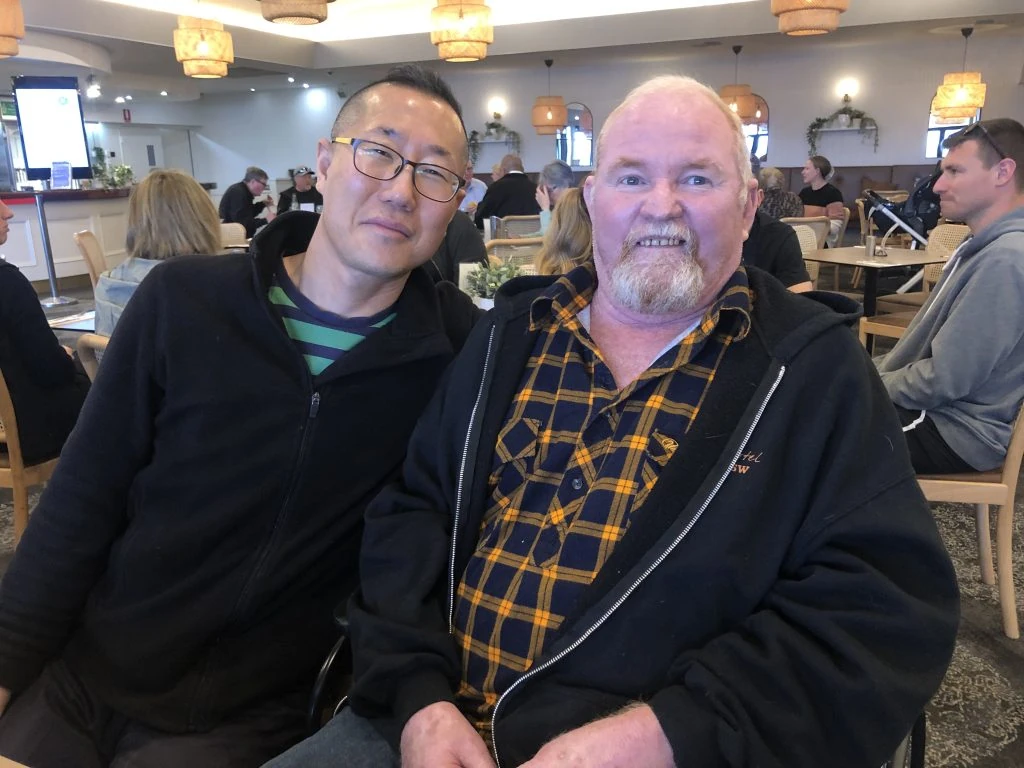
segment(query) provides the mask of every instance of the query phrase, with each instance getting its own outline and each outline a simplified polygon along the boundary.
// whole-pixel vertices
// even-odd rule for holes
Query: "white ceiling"
[[[866,39],[908,40],[922,35],[945,34],[959,46],[959,26],[976,25],[976,35],[1012,35],[1024,39],[1024,18],[1020,0],[853,0],[837,32],[826,36],[794,38],[779,34],[768,0],[675,0],[489,0],[495,24],[494,42],[485,61],[469,64],[440,63],[429,40],[429,12],[434,0],[337,0],[330,5],[328,22],[310,27],[292,27],[263,21],[256,0],[23,0],[27,30],[22,56],[0,62],[0,75],[56,73],[99,74],[104,83],[104,100],[130,90],[136,99],[159,98],[161,89],[180,99],[196,98],[202,93],[298,87],[303,83],[351,89],[378,75],[394,62],[419,61],[434,63],[441,73],[469,68],[489,76],[520,67],[540,67],[542,58],[553,57],[560,66],[584,66],[595,61],[679,59],[688,55],[707,55],[707,48],[721,43],[721,56],[731,56],[727,46],[743,44],[747,53],[860,43]],[[214,80],[186,79],[174,57],[171,41],[177,12],[223,19],[233,36],[236,61],[226,79]],[[622,6],[632,8],[630,13],[607,13]],[[294,86],[285,81],[288,73],[296,77]]]

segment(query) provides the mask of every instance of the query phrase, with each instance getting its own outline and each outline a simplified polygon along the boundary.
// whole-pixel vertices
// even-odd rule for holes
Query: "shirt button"
[[[571,481],[571,485],[573,489],[578,491],[582,489],[583,485],[583,481],[580,477],[576,477]]]

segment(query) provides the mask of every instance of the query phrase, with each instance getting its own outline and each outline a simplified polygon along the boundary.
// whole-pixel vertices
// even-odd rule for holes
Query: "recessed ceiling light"
[[[128,101],[132,101],[133,99],[134,98],[130,95],[126,95],[125,98]]]
[[[249,88],[250,92],[254,92],[257,90],[253,87]]]
[[[295,82],[295,78],[291,76],[290,75],[287,79],[287,80],[289,83],[293,83]]]
[[[168,92],[166,90],[162,90],[160,93],[160,95],[165,97],[168,96]]]
[[[120,103],[125,103],[125,98],[122,96],[117,96],[115,99],[115,103],[122,104]]]
[[[307,83],[303,83],[302,86],[303,88],[307,89],[311,86]]]

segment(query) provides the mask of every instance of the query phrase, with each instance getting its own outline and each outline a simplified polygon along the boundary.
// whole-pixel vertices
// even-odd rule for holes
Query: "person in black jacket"
[[[323,196],[314,186],[312,169],[306,166],[299,166],[292,171],[293,185],[280,194],[276,213],[280,214],[291,210],[300,210],[302,205],[307,210],[319,212],[319,208],[323,206]]]
[[[836,296],[832,308],[790,292],[757,268],[740,268],[740,245],[754,214],[756,195],[740,121],[710,88],[673,75],[641,84],[609,117],[602,130],[598,166],[584,188],[594,227],[594,259],[560,278],[522,278],[500,289],[495,309],[477,326],[414,432],[400,482],[388,487],[366,511],[360,588],[349,604],[354,680],[347,710],[267,768],[433,766],[554,768],[564,766],[849,768],[880,765],[894,750],[942,679],[954,646],[959,610],[955,574],[919,488],[884,388],[848,326],[856,316],[855,302]]]
[[[489,260],[481,234],[467,214],[459,211],[453,217],[447,228],[444,239],[427,267],[433,271],[436,280],[444,280],[457,285],[459,280],[459,264],[477,264],[485,267]]]
[[[500,165],[503,175],[489,186],[474,215],[474,222],[478,228],[482,229],[484,220],[492,216],[531,215],[540,213],[540,207],[536,199],[537,187],[525,173],[522,161],[518,155],[508,154],[503,157]]]
[[[11,395],[18,423],[20,443],[24,461],[28,464],[35,464],[57,456],[74,426],[89,389],[89,381],[83,370],[75,364],[69,352],[61,346],[48,324],[36,293],[28,279],[12,264],[0,259],[0,366]],[[7,241],[8,221],[13,215],[9,207],[0,200],[0,245]],[[6,444],[0,443],[0,452],[6,452]]]
[[[269,185],[267,173],[259,167],[251,166],[246,171],[243,180],[228,187],[221,199],[218,211],[223,223],[241,223],[245,228],[247,238],[251,238],[260,227],[273,220],[276,213],[267,207],[274,203],[268,192],[260,202],[254,202],[254,198],[266,193]]]
[[[442,80],[415,67],[404,67],[349,98],[316,153],[326,213],[293,212],[280,216],[255,238],[249,254],[168,260],[148,273],[118,323],[86,406],[0,587],[0,737],[0,753],[38,768],[101,766],[236,768],[257,766],[299,739],[314,674],[334,640],[333,607],[354,588],[364,506],[397,473],[412,429],[438,380],[478,315],[467,298],[447,282],[435,287],[424,268],[457,208],[468,150],[458,104]]]

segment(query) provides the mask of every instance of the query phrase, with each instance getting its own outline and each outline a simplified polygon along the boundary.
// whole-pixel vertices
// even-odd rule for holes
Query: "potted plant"
[[[134,181],[134,176],[131,166],[124,164],[113,166],[110,173],[113,187],[118,188],[130,187]]]
[[[467,285],[475,304],[484,309],[491,309],[494,305],[494,296],[499,287],[509,280],[522,274],[520,269],[516,264],[504,263],[481,266],[469,273],[467,277]]]
[[[475,165],[478,159],[480,150],[480,133],[476,130],[472,130],[467,137],[469,151],[470,155],[471,163]]]

